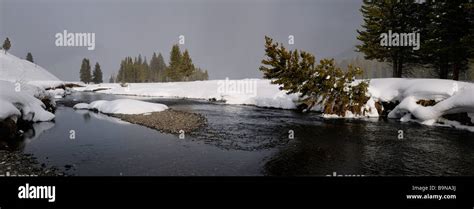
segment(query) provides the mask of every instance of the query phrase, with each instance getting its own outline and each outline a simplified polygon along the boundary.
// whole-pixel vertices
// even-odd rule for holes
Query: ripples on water
[[[134,98],[163,103],[175,109],[203,114],[208,119],[208,124],[205,128],[189,134],[183,141],[170,134],[163,134],[147,128],[125,123],[103,115],[86,111],[75,111],[68,107],[59,106],[55,124],[47,129],[42,129],[41,134],[27,140],[17,148],[33,154],[41,161],[58,166],[72,165],[72,169],[66,172],[75,175],[276,175],[329,175],[333,173],[351,175],[474,175],[474,133],[455,129],[424,126],[412,123],[402,123],[392,120],[369,119],[365,120],[324,119],[315,113],[301,113],[285,110],[258,108],[250,106],[215,104],[204,101],[134,97]],[[77,93],[66,98],[67,102],[91,101],[101,99],[111,100],[122,96],[87,93]],[[71,129],[76,130],[77,139],[71,141],[67,135]],[[398,139],[398,130],[404,130],[404,139]],[[290,129],[294,132],[294,139],[288,139]]]

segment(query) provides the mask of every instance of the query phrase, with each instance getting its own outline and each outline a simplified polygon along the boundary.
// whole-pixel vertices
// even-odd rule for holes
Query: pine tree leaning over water
[[[260,69],[264,74],[264,78],[271,79],[271,83],[280,85],[280,90],[286,90],[287,94],[300,93],[300,102],[299,107],[303,107],[305,111],[310,110],[314,105],[318,104],[322,105],[324,114],[335,114],[344,117],[347,111],[361,115],[365,114],[363,107],[369,99],[367,95],[368,82],[362,81],[355,84],[355,77],[363,72],[360,68],[349,65],[346,73],[340,68],[336,67],[334,59],[323,59],[317,65],[315,62],[315,57],[308,52],[295,50],[287,50],[282,44],[276,43],[269,37],[265,37],[265,52],[266,57],[262,62]]]

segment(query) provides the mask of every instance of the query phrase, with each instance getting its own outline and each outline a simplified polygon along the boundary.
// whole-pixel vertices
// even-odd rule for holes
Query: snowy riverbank
[[[404,122],[410,121],[417,122],[427,125],[437,125],[452,126],[473,131],[474,115],[474,84],[449,80],[431,79],[382,78],[384,79],[370,79],[368,92],[370,99],[363,107],[365,111],[365,115],[354,115],[350,112],[346,112],[345,118],[364,117],[379,117],[383,111],[384,103],[390,103],[394,105],[393,109],[386,109],[389,118],[397,118]],[[253,79],[231,80],[222,80],[158,83],[133,83],[125,85],[115,84],[95,84],[82,87],[75,87],[75,91],[87,91],[121,95],[129,95],[153,97],[204,99],[212,101],[220,101],[230,104],[236,104],[285,109],[296,109],[298,104],[298,94],[289,95],[279,89],[278,85],[271,84],[269,80],[261,79]],[[2,64],[0,70],[0,103],[2,107],[0,111],[0,120],[11,119],[15,121],[19,118],[23,120],[35,122],[53,120],[55,115],[51,113],[50,108],[55,106],[54,99],[66,95],[65,83],[40,66],[7,53],[0,51],[0,60]],[[130,108],[141,106],[110,102],[102,102],[98,101],[93,104],[104,106],[103,110],[113,114],[115,110],[109,110],[113,106],[120,109],[120,113],[133,111]],[[470,124],[462,124],[456,121],[450,121],[443,117],[449,114],[460,114],[467,114],[470,119]],[[162,111],[164,107],[146,105],[147,109],[152,108],[147,112]],[[339,116],[322,114],[328,118],[339,118]],[[320,111],[321,106],[317,105],[311,110]]]
[[[368,111],[363,117],[380,117],[380,111],[376,104],[387,103],[393,103],[398,105],[387,115],[391,118],[400,118],[402,122],[413,121],[428,125],[447,125],[474,131],[474,127],[465,126],[455,122],[450,122],[441,117],[446,114],[468,113],[473,124],[474,122],[474,84],[465,82],[436,79],[416,79],[394,78],[386,78],[382,79],[371,79],[369,87],[370,98],[365,107]],[[294,94],[288,95],[284,92],[279,90],[278,86],[271,84],[269,80],[259,79],[245,79],[243,80],[218,80],[183,82],[157,83],[132,83],[123,87],[119,84],[106,84],[90,85],[74,89],[78,91],[94,91],[103,89],[97,92],[108,94],[129,95],[152,97],[181,98],[186,98],[224,101],[228,104],[237,104],[286,109],[297,109],[298,95]],[[434,100],[435,106],[425,106],[416,103],[421,100]],[[345,117],[361,117],[348,113]],[[319,111],[319,107],[315,106],[312,110]],[[332,115],[325,115],[325,117],[335,117]]]
[[[0,73],[0,122],[9,118],[16,122],[19,119],[34,122],[49,121],[54,119],[54,114],[50,111],[55,105],[54,98],[64,95],[64,89],[54,89],[65,84],[56,77],[43,68],[26,60],[21,59],[0,49],[0,60],[1,64]]]

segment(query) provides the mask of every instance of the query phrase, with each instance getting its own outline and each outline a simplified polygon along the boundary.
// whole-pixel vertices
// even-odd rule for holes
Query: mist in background
[[[210,79],[222,79],[228,77],[232,79],[249,78],[262,78],[258,68],[264,55],[264,36],[268,35],[292,49],[297,48],[314,53],[317,59],[328,57],[342,57],[352,53],[357,43],[356,31],[363,22],[359,9],[362,3],[358,0],[152,0],[121,0],[117,1],[107,0],[86,1],[72,0],[0,0],[0,37],[2,41],[8,36],[13,43],[9,52],[24,59],[27,52],[31,52],[36,63],[47,69],[62,80],[71,81],[79,81],[79,69],[83,58],[90,58],[92,67],[97,61],[101,64],[105,82],[113,74],[118,72],[120,60],[127,56],[145,55],[149,61],[153,52],[161,52],[168,63],[171,46],[178,42],[178,36],[185,35],[185,45],[180,45],[181,49],[188,49],[195,65],[209,71]],[[90,52],[86,47],[55,47],[55,34],[65,31],[76,33],[95,33],[96,49]],[[288,46],[288,35],[295,36],[295,45]]]

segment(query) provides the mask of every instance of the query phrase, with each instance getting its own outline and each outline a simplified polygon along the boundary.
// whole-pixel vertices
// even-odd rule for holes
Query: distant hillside
[[[0,80],[17,81],[60,81],[58,78],[40,66],[23,59],[17,57],[9,53],[6,53],[2,50],[0,50]]]

